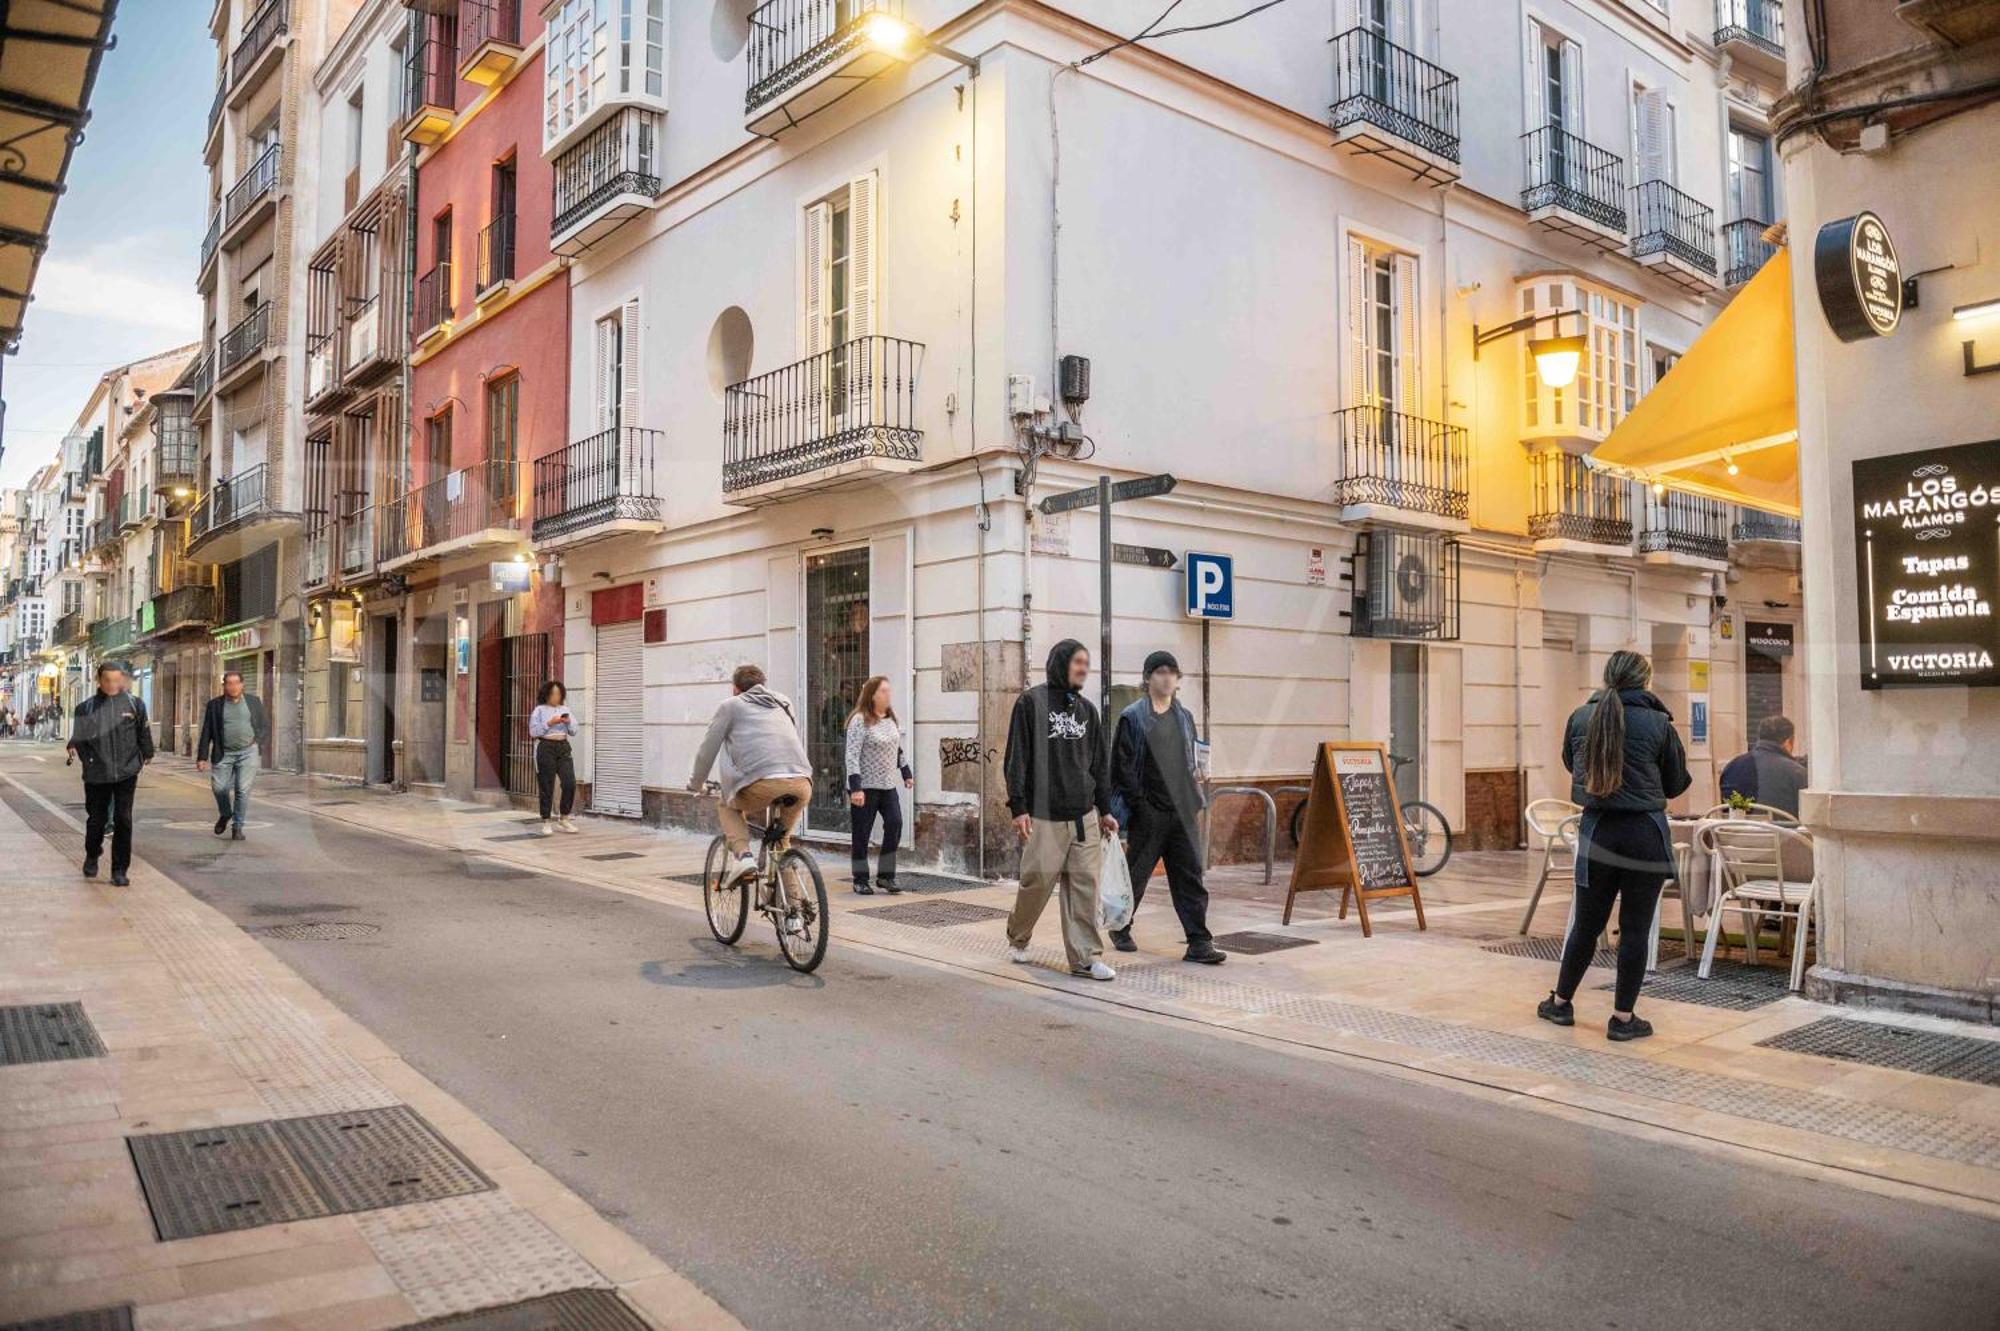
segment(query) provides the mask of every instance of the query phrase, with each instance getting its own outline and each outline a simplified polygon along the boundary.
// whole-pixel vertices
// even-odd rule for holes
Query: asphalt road
[[[754,1328],[1044,1327],[1265,1328],[1993,1327],[2000,1302],[2000,1223],[1836,1186],[1118,1012],[1087,1000],[835,948],[816,977],[791,975],[755,922],[740,951],[717,947],[696,914],[263,805],[252,841],[233,846],[205,832],[213,806],[198,788],[150,778],[141,794],[140,855],[248,929],[304,918],[379,924],[368,942],[267,942],[314,985]],[[0,752],[0,766],[55,800],[79,799],[73,773]]]

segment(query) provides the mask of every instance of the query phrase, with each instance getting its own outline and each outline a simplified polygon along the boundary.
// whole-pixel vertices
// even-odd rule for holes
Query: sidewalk
[[[614,1291],[635,1326],[735,1329],[735,1320],[338,1010],[233,923],[139,861],[128,889],[80,879],[74,857],[79,825],[68,813],[0,777],[0,1005],[10,1048],[38,1041],[41,1060],[0,1065],[0,1323],[112,1309],[102,1324],[171,1331],[240,1327],[371,1331],[548,1296],[582,1300],[601,1310]],[[266,1152],[246,1171],[254,1127],[324,1115],[354,1133],[317,1158],[298,1146],[295,1166]],[[441,1168],[408,1153],[360,1159],[353,1144],[396,1118],[392,1106],[413,1109],[444,1143]],[[251,1216],[250,1207],[313,1217],[164,1240],[157,1234],[197,1214]],[[175,1167],[147,1176],[158,1196],[142,1188],[134,1158],[154,1135],[204,1129]],[[58,1004],[78,1004],[101,1049],[77,1029],[55,1044],[48,1018]],[[418,1187],[425,1200],[386,1206],[364,1193]],[[387,1145],[414,1152],[408,1137]]]
[[[1108,985],[1069,978],[1052,916],[1043,919],[1030,966],[1009,965],[1000,926],[1013,886],[906,872],[902,898],[853,896],[840,852],[819,849],[833,904],[833,949],[866,948],[957,970],[988,983],[1032,983],[1234,1037],[1281,1042],[1307,1055],[1355,1060],[1387,1075],[1447,1080],[1466,1091],[1704,1149],[1744,1152],[1761,1163],[2000,1216],[2000,1034],[1987,1028],[1823,1006],[1785,993],[1782,968],[1723,966],[1705,983],[1669,944],[1641,1002],[1660,1033],[1650,1040],[1616,1047],[1603,1039],[1611,971],[1594,968],[1578,996],[1578,1025],[1566,1031],[1535,1019],[1533,1006],[1553,982],[1555,946],[1569,908],[1566,884],[1551,883],[1527,940],[1516,933],[1539,860],[1520,853],[1463,853],[1423,887],[1429,930],[1420,933],[1405,902],[1375,905],[1376,936],[1363,940],[1355,920],[1336,921],[1337,893],[1304,897],[1289,929],[1279,924],[1287,865],[1265,887],[1260,864],[1216,870],[1211,925],[1233,957],[1220,969],[1185,965],[1163,882],[1156,881],[1135,930],[1142,952],[1109,956],[1120,977]],[[534,837],[524,812],[291,778],[260,781],[258,798],[435,845],[442,841],[499,860],[694,910],[708,837],[586,817],[581,836]],[[1897,1059],[1912,1064],[1941,1047],[1958,1060],[1955,1077],[1759,1046],[1762,1041],[1833,1019],[1808,1033],[1925,1046]],[[742,946],[773,951],[760,921],[753,921]],[[160,774],[198,781],[184,760],[166,760]]]

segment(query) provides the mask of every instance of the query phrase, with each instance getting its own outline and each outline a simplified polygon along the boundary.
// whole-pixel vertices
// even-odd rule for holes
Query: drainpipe
[[[1527,792],[1526,784],[1523,687],[1524,672],[1523,615],[1526,572],[1517,565],[1514,574],[1513,652],[1514,664],[1514,738],[1517,790],[1516,849],[1526,848],[1524,817]]]

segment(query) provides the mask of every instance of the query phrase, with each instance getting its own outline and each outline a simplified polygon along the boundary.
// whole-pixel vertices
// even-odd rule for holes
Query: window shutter
[[[1388,38],[1394,44],[1406,50],[1415,50],[1413,29],[1415,0],[1389,0],[1386,6],[1388,21]]]
[[[1664,91],[1655,87],[1636,90],[1634,101],[1634,183],[1641,184],[1653,181],[1671,182],[1673,178],[1671,111]]]
[[[876,332],[877,244],[877,227],[879,184],[876,173],[870,172],[852,179],[849,186],[848,324],[850,338],[868,337]]]
[[[1581,64],[1581,47],[1574,40],[1563,40],[1560,53],[1562,86],[1565,109],[1565,130],[1580,137],[1587,135]]]
[[[1369,275],[1366,247],[1351,235],[1347,242],[1345,359],[1343,392],[1346,407],[1371,406],[1375,400],[1368,383],[1367,328],[1366,312]]]
[[[827,345],[826,280],[831,248],[831,209],[826,203],[815,203],[806,210],[802,254],[801,291],[802,320],[801,339],[804,354],[810,356],[825,350]]]
[[[1347,32],[1361,25],[1361,8],[1362,0],[1336,0],[1336,22],[1335,31],[1336,35]]]
[[[1421,377],[1422,352],[1419,262],[1415,256],[1398,254],[1393,259],[1394,318],[1397,340],[1395,351],[1396,376],[1395,395],[1397,410],[1416,416],[1422,416]]]
[[[1547,123],[1547,112],[1544,105],[1541,60],[1544,38],[1540,25],[1531,20],[1525,24],[1523,55],[1525,115],[1526,119],[1525,129],[1530,132],[1540,129]]]
[[[641,372],[640,339],[640,301],[635,297],[626,301],[622,309],[619,394],[620,398],[619,423],[627,428],[641,425],[640,400]]]

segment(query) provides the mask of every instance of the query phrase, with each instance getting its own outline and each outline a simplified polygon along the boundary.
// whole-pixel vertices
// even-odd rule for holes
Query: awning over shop
[[[1665,483],[1674,488],[1789,516],[1799,516],[1796,383],[1789,250],[1780,247],[1674,366],[1592,453],[1595,464]]]

